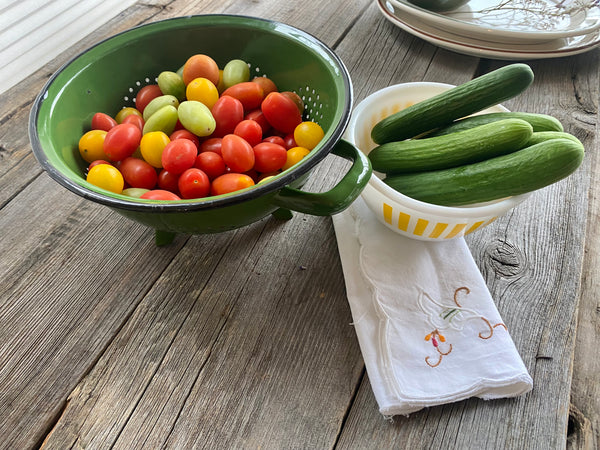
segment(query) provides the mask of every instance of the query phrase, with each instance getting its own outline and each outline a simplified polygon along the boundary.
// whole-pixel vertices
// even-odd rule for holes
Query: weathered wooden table
[[[354,84],[355,104],[373,91],[394,83],[425,80],[458,84],[507,63],[444,51],[400,30],[385,20],[372,0],[341,2],[263,0],[248,2],[154,0],[139,2],[0,97],[0,447],[10,449],[37,448],[280,448],[597,448],[600,442],[600,360],[598,356],[600,283],[598,276],[600,223],[598,121],[600,50],[561,59],[528,61],[536,74],[535,82],[523,95],[505,103],[510,109],[553,114],[586,145],[587,157],[577,174],[539,192],[504,218],[468,238],[469,245],[535,384],[533,392],[521,398],[485,402],[477,398],[387,420],[378,412],[353,327],[331,218],[297,214],[287,223],[268,218],[246,228],[217,235],[178,236],[171,246],[156,247],[152,231],[65,190],[45,174],[32,155],[27,133],[28,115],[34,98],[53,71],[70,58],[101,39],[138,24],[181,15],[221,12],[270,18],[302,28],[329,44],[348,66]],[[342,163],[336,157],[326,157],[305,188],[316,191],[327,189]]]

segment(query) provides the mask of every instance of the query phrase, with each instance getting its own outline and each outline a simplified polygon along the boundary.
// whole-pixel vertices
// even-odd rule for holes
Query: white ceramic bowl
[[[375,172],[361,195],[368,206],[382,223],[391,230],[410,238],[429,241],[442,241],[463,236],[480,229],[484,227],[526,199],[529,193],[483,204],[458,207],[449,207],[436,205],[416,200],[397,192],[382,181],[383,174]],[[438,94],[453,87],[449,84],[426,82],[414,82],[394,85],[375,92],[358,104],[352,114],[346,133],[346,139],[355,145],[367,155],[376,145],[371,138],[371,130],[378,121],[413,104]],[[480,112],[508,111],[505,107],[498,105]]]

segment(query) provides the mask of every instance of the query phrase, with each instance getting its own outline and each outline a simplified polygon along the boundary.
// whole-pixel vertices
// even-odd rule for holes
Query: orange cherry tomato
[[[211,195],[220,195],[233,192],[253,186],[255,184],[253,179],[248,175],[237,173],[227,173],[216,178],[211,184]]]

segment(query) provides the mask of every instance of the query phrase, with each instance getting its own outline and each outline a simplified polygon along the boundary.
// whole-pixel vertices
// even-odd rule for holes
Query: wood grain
[[[267,218],[243,229],[216,235],[178,236],[172,246],[156,248],[151,231],[63,189],[42,172],[31,153],[27,135],[27,119],[33,99],[53,71],[83,49],[108,36],[137,24],[181,15],[220,12],[260,16],[288,23],[310,32],[334,48],[351,72],[356,103],[373,91],[395,83],[426,80],[457,84],[506,63],[470,57],[439,49],[396,28],[382,17],[373,1],[336,2],[261,0],[246,2],[153,0],[137,3],[0,97],[0,437],[0,448],[260,448],[515,448],[594,448],[599,441],[598,362],[594,352],[599,337],[597,264],[598,214],[598,50],[561,60],[529,61],[537,77],[530,90],[505,104],[510,109],[554,114],[584,143],[587,152],[584,164],[574,176],[533,194],[527,202],[467,240],[520,354],[535,380],[534,392],[520,398],[490,401],[475,399],[423,410],[408,417],[384,418],[378,411],[353,328],[331,219],[297,214],[289,222]],[[349,163],[329,155],[311,175],[305,190],[319,192],[331,188]]]

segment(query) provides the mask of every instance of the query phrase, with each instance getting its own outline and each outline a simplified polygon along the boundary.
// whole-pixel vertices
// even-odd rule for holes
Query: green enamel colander
[[[364,188],[371,174],[370,162],[360,151],[341,137],[349,121],[352,105],[352,85],[347,69],[331,49],[310,34],[288,25],[252,17],[229,15],[199,15],[164,20],[136,27],[105,40],[82,53],[66,64],[51,77],[38,96],[31,110],[29,132],[33,151],[40,164],[53,179],[76,194],[109,207],[121,214],[156,230],[157,244],[168,243],[176,233],[200,234],[221,232],[245,226],[271,214],[289,219],[292,211],[323,216],[335,214],[350,205]],[[319,123],[325,132],[324,139],[301,162],[267,182],[235,193],[203,199],[172,202],[158,201],[141,201],[95,187],[87,182],[84,176],[86,165],[78,153],[78,140],[88,128],[94,113],[103,112],[113,115],[124,106],[133,106],[136,93],[143,85],[155,83],[159,73],[165,70],[177,70],[192,54],[208,54],[222,67],[231,59],[241,59],[249,63],[252,76],[266,75],[276,83],[279,89],[296,92],[305,101],[305,119]],[[319,194],[300,190],[310,172],[329,152],[352,161],[347,172],[331,190]]]

